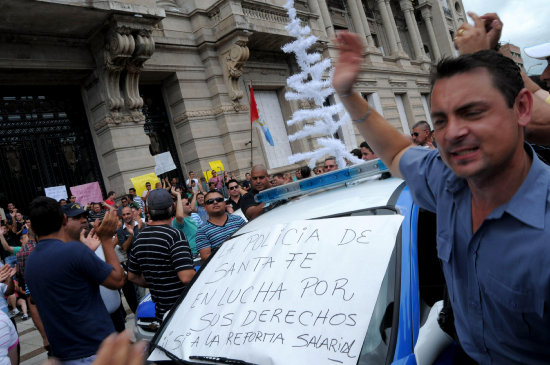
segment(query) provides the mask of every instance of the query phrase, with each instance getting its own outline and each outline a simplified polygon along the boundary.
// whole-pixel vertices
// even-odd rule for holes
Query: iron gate
[[[29,202],[36,196],[44,195],[44,187],[65,185],[70,195],[69,187],[91,182],[98,181],[104,194],[105,189],[90,131],[78,87],[45,87],[33,88],[3,87],[0,96],[0,206],[5,207],[8,202],[12,202],[25,213]]]

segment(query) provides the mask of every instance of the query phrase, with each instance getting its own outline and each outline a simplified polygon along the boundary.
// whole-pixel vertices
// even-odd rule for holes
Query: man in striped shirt
[[[196,239],[197,249],[203,262],[211,255],[212,251],[217,249],[225,240],[246,223],[240,216],[229,214],[226,213],[226,205],[224,197],[219,191],[214,190],[208,192],[205,196],[204,204],[209,216],[209,220],[197,229]]]
[[[173,210],[173,201],[169,192],[161,188],[153,190],[149,193],[147,200],[151,221],[148,222],[148,226],[142,229],[133,244],[128,259],[128,279],[138,285],[149,288],[155,305],[156,315],[157,320],[162,321],[163,316],[175,303],[194,275],[193,260],[189,245],[184,235],[178,230],[171,227],[171,218]]]

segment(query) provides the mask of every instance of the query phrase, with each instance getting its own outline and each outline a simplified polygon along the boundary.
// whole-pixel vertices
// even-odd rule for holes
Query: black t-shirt
[[[235,211],[241,208],[242,196],[241,196],[238,202],[236,202],[231,199],[231,197],[229,198],[225,201],[226,205],[231,205],[234,211]]]
[[[239,202],[240,202],[240,207],[243,213],[247,218],[248,219],[250,219],[248,215],[246,213],[247,209],[253,206],[256,206],[260,204],[254,200],[255,195],[259,192],[258,191],[252,188],[249,192],[242,196]]]

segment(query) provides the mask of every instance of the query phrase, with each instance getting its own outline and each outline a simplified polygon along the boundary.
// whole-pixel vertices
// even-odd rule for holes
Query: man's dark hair
[[[96,205],[100,205],[98,206],[102,207],[102,204],[99,202],[92,202],[91,205],[92,207]]]
[[[237,185],[239,185],[238,181],[235,179],[231,179],[227,182],[226,186],[229,187],[229,184],[232,183],[237,183]]]
[[[302,177],[303,178],[307,178],[311,176],[311,169],[307,165],[300,168],[300,173]]]
[[[132,187],[133,188],[129,188],[130,193],[131,191],[136,192],[136,189]]]
[[[362,154],[360,149],[356,148],[349,152],[353,155],[360,159],[362,158]]]
[[[209,191],[204,195],[205,200],[206,202],[208,195],[210,195],[214,193],[220,194],[223,197],[222,191],[221,193],[219,190],[214,189]]]
[[[423,120],[414,124],[411,129],[414,129],[420,126],[422,126],[425,128],[422,130],[427,130],[431,131],[431,129],[430,124]]]
[[[370,153],[374,153],[374,152],[371,147],[370,147],[366,141],[363,141],[360,145],[359,147],[362,148],[366,148],[372,152]]]
[[[284,178],[283,174],[281,173],[277,173],[272,176],[273,177],[282,178],[280,179]]]
[[[458,74],[462,74],[478,68],[484,68],[491,75],[493,86],[503,94],[509,108],[513,107],[517,94],[524,88],[524,84],[519,67],[513,60],[500,54],[493,50],[484,50],[471,54],[463,55],[456,58],[448,58],[442,59],[432,71],[431,80],[432,91],[436,81],[445,78],[449,78]]]
[[[148,210],[150,217],[150,219],[154,221],[158,221],[162,220],[169,219],[172,217],[173,211],[173,206],[170,206],[169,208],[156,210],[150,209]]]
[[[29,218],[31,221],[32,229],[39,238],[56,232],[61,229],[64,217],[64,214],[60,205],[56,200],[48,197],[37,197],[30,204],[30,211]]]
[[[107,197],[109,197],[115,194],[115,192],[113,191],[109,191],[107,195]]]
[[[64,202],[62,201],[67,202],[67,200],[63,198],[59,200],[59,203]]]
[[[124,196],[128,199],[126,200],[133,202],[133,196],[132,194],[128,194]]]
[[[336,157],[332,156],[327,156],[329,157],[325,158],[324,162],[325,160],[325,162],[329,160],[333,160],[336,161]]]

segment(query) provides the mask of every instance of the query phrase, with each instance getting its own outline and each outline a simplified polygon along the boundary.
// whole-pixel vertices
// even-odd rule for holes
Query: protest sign
[[[76,197],[76,202],[78,202],[82,205],[86,205],[93,202],[102,202],[103,200],[102,192],[100,186],[98,182],[93,182],[89,183],[76,186],[70,187],[71,194]]]
[[[164,324],[156,344],[180,359],[189,360],[196,356],[215,356],[246,361],[257,364],[319,364],[333,362],[344,364],[356,364],[403,217],[399,215],[354,217],[299,221],[284,225],[278,225],[244,234],[226,242],[203,270],[183,300]],[[157,348],[149,356],[150,361],[168,360],[167,355]]]
[[[170,152],[163,152],[165,153],[161,153],[154,156],[155,160],[155,173],[157,176],[169,171],[175,170],[176,168]]]
[[[130,179],[133,185],[136,190],[136,194],[141,197],[143,192],[146,188],[145,187],[146,182],[147,182],[151,183],[152,189],[154,189],[157,182],[160,182],[159,178],[157,177],[155,173],[151,173],[143,175],[135,177],[134,177]]]
[[[225,169],[221,160],[217,160],[213,161],[210,161],[209,164],[211,170],[216,170],[214,171],[221,172],[225,170]]]
[[[44,189],[45,193],[46,196],[54,199],[57,201],[64,199],[66,200],[68,198],[67,194],[66,185],[61,185],[63,186],[47,187]]]

